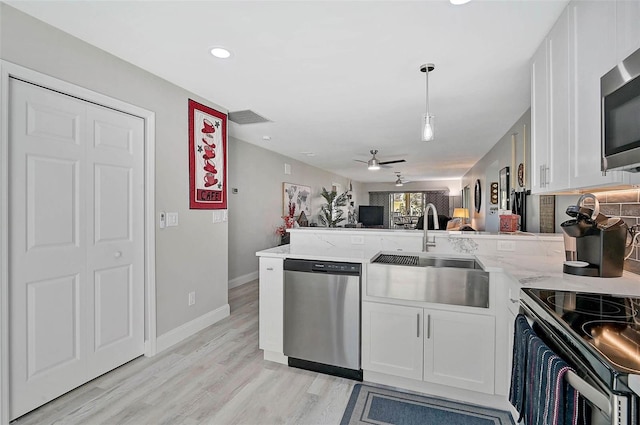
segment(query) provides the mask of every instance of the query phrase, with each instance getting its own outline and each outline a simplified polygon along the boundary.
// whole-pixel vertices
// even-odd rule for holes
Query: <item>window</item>
[[[423,192],[400,192],[390,194],[392,218],[391,222],[393,223],[394,227],[413,228],[422,214],[424,209],[425,201],[424,203],[425,197]]]

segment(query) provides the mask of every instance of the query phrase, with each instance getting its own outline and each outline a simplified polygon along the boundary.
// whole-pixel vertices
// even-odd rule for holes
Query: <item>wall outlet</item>
[[[363,245],[364,243],[364,237],[362,236],[351,236],[351,244],[358,245]]]
[[[499,240],[497,243],[497,250],[500,251],[508,251],[512,252],[515,251],[515,247],[516,243],[515,241],[509,241]]]
[[[188,305],[190,306],[194,305],[196,301],[195,298],[195,291],[191,292],[189,292],[188,297]]]

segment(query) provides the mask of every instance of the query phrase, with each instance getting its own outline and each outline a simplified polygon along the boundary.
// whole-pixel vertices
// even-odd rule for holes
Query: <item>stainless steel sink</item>
[[[409,255],[383,254],[374,259],[367,269],[367,295],[377,297],[485,308],[489,308],[489,273],[484,271],[474,259],[447,257],[439,257],[416,254]]]

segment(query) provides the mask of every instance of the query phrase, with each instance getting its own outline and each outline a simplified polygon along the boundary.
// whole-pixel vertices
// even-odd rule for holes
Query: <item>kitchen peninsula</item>
[[[498,408],[505,409],[508,387],[511,334],[510,299],[518,300],[519,282],[510,277],[501,266],[505,258],[514,258],[509,264],[526,263],[532,252],[556,265],[561,274],[564,249],[562,235],[498,234],[471,232],[428,231],[429,239],[435,237],[436,245],[421,255],[475,259],[489,275],[488,307],[483,308],[387,298],[368,293],[367,281],[369,264],[380,253],[403,254],[422,253],[423,232],[419,230],[298,228],[290,230],[292,243],[256,253],[260,258],[260,345],[266,360],[287,364],[288,358],[283,354],[284,266],[284,259],[301,259],[361,264],[362,336],[362,366],[365,381],[390,385]],[[400,333],[382,325],[400,319]],[[426,329],[432,332],[427,338]]]

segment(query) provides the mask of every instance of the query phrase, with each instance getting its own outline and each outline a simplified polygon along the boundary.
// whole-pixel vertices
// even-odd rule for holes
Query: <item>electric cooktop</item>
[[[536,289],[525,289],[535,301],[544,307],[564,328],[569,329],[579,338],[592,347],[611,363],[614,367],[622,372],[640,374],[640,298],[602,294]]]

